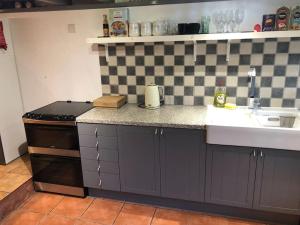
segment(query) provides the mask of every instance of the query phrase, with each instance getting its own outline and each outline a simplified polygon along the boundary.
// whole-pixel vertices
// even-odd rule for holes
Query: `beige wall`
[[[57,100],[68,100],[81,101],[92,100],[101,94],[99,74],[99,66],[98,51],[92,51],[90,46],[85,43],[86,36],[97,36],[98,15],[92,11],[84,13],[80,12],[74,13],[68,12],[43,15],[38,18],[31,18],[13,19],[10,21],[16,53],[16,58],[21,82],[23,99],[24,98],[25,112]],[[68,33],[67,24],[76,24],[76,33]]]

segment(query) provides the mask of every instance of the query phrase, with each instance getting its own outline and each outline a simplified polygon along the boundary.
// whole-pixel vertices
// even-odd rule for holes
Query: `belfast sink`
[[[300,135],[300,115],[298,109],[267,108],[264,108],[256,110],[251,110],[246,107],[239,107],[234,110],[222,109],[216,108],[212,106],[208,106],[206,121],[207,131],[207,142],[210,144],[231,145],[236,146],[245,146],[263,148],[269,148],[293,150],[300,151],[300,143],[299,139]],[[295,117],[295,119],[292,128],[281,127],[282,123],[280,121],[281,118],[288,118],[291,117]]]
[[[253,115],[256,119],[262,126],[269,127],[278,127],[293,128],[295,124],[296,119],[298,116],[298,109],[294,108],[286,108],[288,109],[282,108],[275,109],[273,108],[263,108],[257,110],[253,112]]]

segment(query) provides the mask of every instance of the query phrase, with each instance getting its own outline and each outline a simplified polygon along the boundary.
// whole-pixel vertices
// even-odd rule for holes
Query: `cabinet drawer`
[[[118,144],[117,137],[113,137],[99,136],[98,138],[99,148],[100,150],[105,149],[118,150]]]
[[[108,125],[92,124],[78,123],[78,133],[80,134],[94,136],[101,136],[112,137],[116,137],[117,135],[116,125]]]
[[[109,174],[101,173],[100,175],[96,172],[84,171],[83,174],[84,186],[87,187],[101,189],[105,190],[120,191],[120,179],[119,175]]]
[[[82,162],[82,170],[85,171],[93,171],[97,172],[99,169],[99,172],[103,173],[118,174],[119,174],[119,167],[117,163],[111,162],[102,161],[98,162],[97,160],[91,160],[83,159]]]
[[[98,143],[99,150],[100,149],[108,149],[115,150],[119,149],[116,147],[118,146],[117,139],[116,137],[106,137],[102,136],[98,137],[98,140],[95,136],[85,135],[79,135],[79,143],[81,147],[87,147],[96,148]]]
[[[79,134],[88,135],[96,137],[96,132],[98,129],[98,124],[92,124],[78,123],[78,132]]]
[[[98,173],[96,172],[87,171],[83,171],[83,177],[84,185],[85,187],[96,188],[100,189],[100,185],[101,185],[100,181],[100,177]]]
[[[99,125],[98,126],[97,132],[98,136],[114,137],[118,136],[117,135],[117,130],[115,125],[101,125],[103,124]]]
[[[101,161],[118,162],[118,152],[113,150],[100,150],[99,152],[99,156]],[[98,148],[94,148],[82,147],[80,148],[81,156],[84,159],[88,159],[93,160],[97,159],[98,154],[97,149]]]
[[[79,135],[79,142],[80,146],[85,147],[92,147],[96,148],[97,147],[97,143],[98,141],[96,137],[97,136],[83,135]]]
[[[120,191],[120,179],[119,175],[111,174],[102,173],[100,174],[101,184],[101,189],[105,190]]]

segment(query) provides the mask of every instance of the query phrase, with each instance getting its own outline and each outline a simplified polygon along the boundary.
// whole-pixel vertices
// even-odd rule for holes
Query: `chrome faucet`
[[[260,106],[260,102],[259,98],[255,98],[256,92],[256,71],[255,67],[251,67],[248,73],[249,78],[250,82],[250,92],[248,106],[251,109],[255,109],[255,110],[259,108]]]

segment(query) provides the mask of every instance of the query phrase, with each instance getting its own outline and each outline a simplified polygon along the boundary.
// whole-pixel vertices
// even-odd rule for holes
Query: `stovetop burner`
[[[93,106],[91,102],[82,102],[62,101],[58,101],[33,111],[27,113],[22,117],[24,118],[36,120],[58,121],[75,121],[78,116],[93,108]]]

